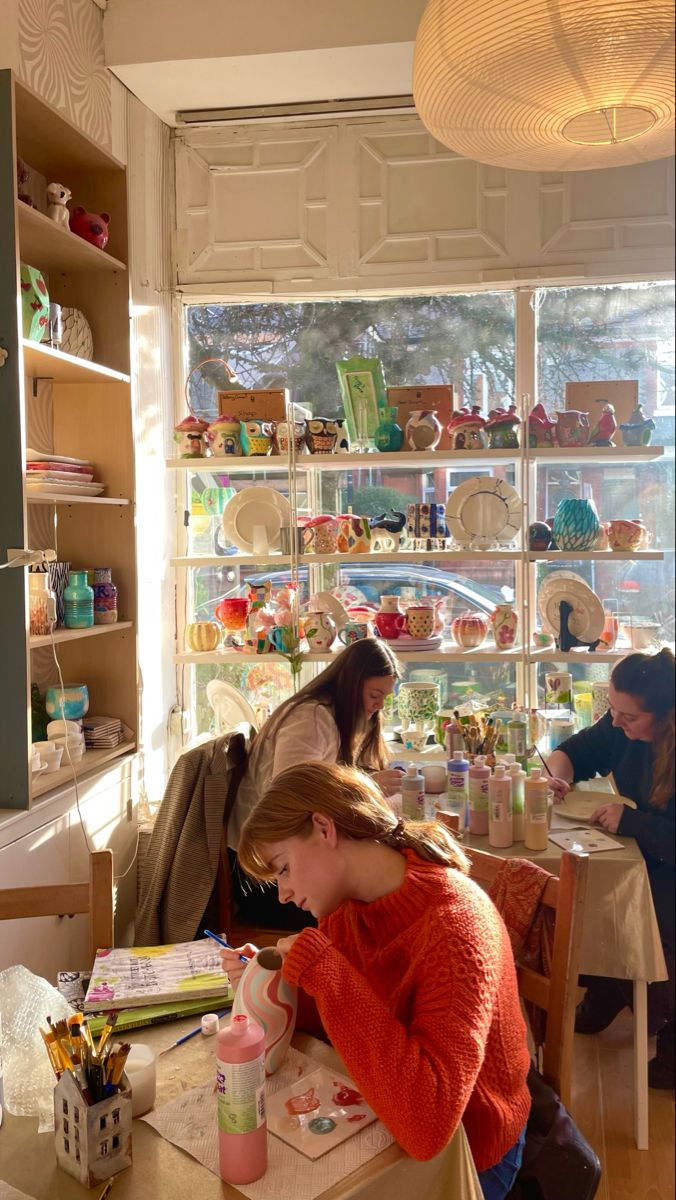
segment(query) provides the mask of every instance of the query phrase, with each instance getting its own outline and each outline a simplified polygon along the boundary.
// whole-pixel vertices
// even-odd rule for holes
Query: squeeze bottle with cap
[[[547,800],[548,786],[546,780],[541,778],[541,767],[533,767],[524,784],[525,810],[525,845],[528,850],[543,850],[547,848],[548,838],[547,813],[548,799]]]
[[[512,782],[513,841],[524,841],[525,828],[524,823],[524,786],[527,775],[517,762],[508,766],[507,770]]]
[[[447,798],[444,806],[447,811],[458,814],[459,820],[459,832],[463,831],[466,824],[466,812],[469,800],[469,761],[465,759],[463,750],[455,750],[447,763]]]
[[[507,730],[508,750],[514,755],[516,759],[522,762],[526,761],[527,753],[528,731],[525,719],[519,714],[515,714],[510,720],[507,725]]]
[[[461,727],[458,717],[454,713],[453,720],[446,725],[444,732],[444,737],[447,756],[450,759],[455,751],[459,750],[464,752],[465,745]]]
[[[489,829],[488,800],[488,781],[491,775],[491,770],[486,764],[486,759],[484,755],[477,755],[469,769],[469,833],[478,835],[487,836]]]
[[[425,808],[424,778],[415,764],[411,763],[407,768],[406,774],[401,779],[402,812],[404,817],[413,820],[423,820]]]
[[[220,1177],[228,1183],[237,1184],[251,1183],[263,1176],[267,1168],[267,1131],[265,1101],[265,1032],[261,1025],[244,1014],[233,1016],[229,1024],[218,1033],[216,1050],[217,1086],[217,1101]]]
[[[505,848],[511,846],[513,842],[512,791],[512,782],[506,771],[506,767],[502,764],[498,764],[488,782],[489,818],[489,845],[498,848]]]

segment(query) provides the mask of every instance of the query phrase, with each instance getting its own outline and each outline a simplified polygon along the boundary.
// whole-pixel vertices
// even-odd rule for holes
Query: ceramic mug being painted
[[[232,1016],[245,1015],[262,1026],[265,1032],[265,1065],[266,1075],[272,1075],[284,1060],[295,1026],[297,1007],[297,989],[284,980],[281,973],[282,958],[272,946],[257,951],[243,972],[232,1008]]]

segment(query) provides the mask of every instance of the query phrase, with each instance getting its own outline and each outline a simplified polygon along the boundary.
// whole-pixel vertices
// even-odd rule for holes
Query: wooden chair
[[[80,884],[42,885],[22,888],[0,889],[0,920],[21,919],[35,917],[71,915],[89,913],[91,962],[93,962],[97,949],[112,948],[114,941],[113,865],[112,849],[91,852],[89,860],[89,882]]]
[[[551,876],[545,887],[541,903],[554,912],[554,937],[550,977],[516,963],[520,997],[546,1012],[546,1033],[542,1050],[541,1075],[553,1088],[566,1106],[570,1105],[572,1055],[583,911],[587,882],[589,855],[563,851],[559,878]],[[463,847],[471,862],[471,876],[488,890],[505,860],[495,855],[467,847]]]

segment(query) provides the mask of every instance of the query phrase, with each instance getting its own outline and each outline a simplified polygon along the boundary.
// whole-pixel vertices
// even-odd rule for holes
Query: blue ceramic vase
[[[594,500],[570,498],[560,502],[555,512],[552,531],[557,547],[563,551],[583,551],[591,549],[597,540],[600,530],[600,523]]]

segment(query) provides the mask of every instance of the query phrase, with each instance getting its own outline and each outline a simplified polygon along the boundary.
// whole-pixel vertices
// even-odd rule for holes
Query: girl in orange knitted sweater
[[[277,945],[284,958],[283,976],[313,998],[327,1034],[362,1094],[403,1148],[415,1159],[429,1159],[442,1151],[462,1120],[486,1198],[500,1200],[507,1195],[518,1172],[530,1102],[526,1081],[529,1058],[510,941],[499,914],[487,896],[467,876],[467,862],[459,846],[441,824],[398,821],[376,785],[354,768],[314,762],[293,767],[277,776],[244,825],[238,855],[244,871],[261,880],[276,880],[280,902],[292,902],[319,919],[319,926],[282,939]],[[239,976],[237,952],[222,952],[235,987]]]

